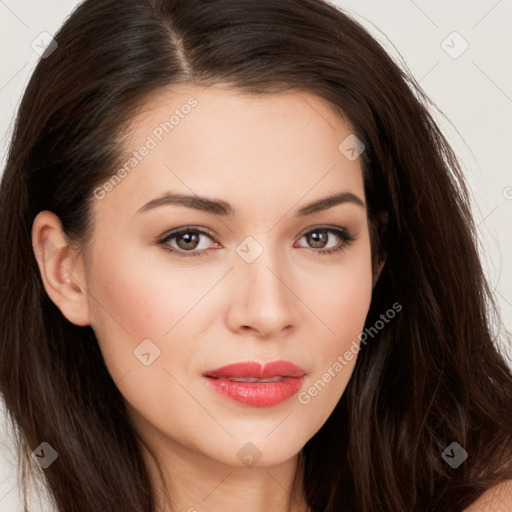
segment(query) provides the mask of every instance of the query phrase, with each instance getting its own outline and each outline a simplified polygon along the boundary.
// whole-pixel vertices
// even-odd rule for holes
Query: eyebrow
[[[163,195],[150,201],[137,210],[137,214],[165,205],[177,205],[195,209],[220,216],[235,216],[235,208],[230,204],[224,200],[208,198],[196,195],[179,194],[170,192]],[[300,209],[296,215],[300,217],[306,216],[310,214],[328,209],[339,204],[348,203],[354,204],[366,209],[366,205],[362,199],[354,193],[348,191],[344,191],[315,201],[308,204]]]

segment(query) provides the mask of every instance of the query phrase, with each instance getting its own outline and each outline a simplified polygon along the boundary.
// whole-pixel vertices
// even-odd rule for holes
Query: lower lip
[[[254,407],[269,407],[280,403],[291,397],[298,392],[302,385],[305,377],[288,377],[280,381],[259,383],[260,382],[246,382],[232,381],[224,379],[217,379],[206,377],[208,383],[211,388],[220,394],[235,401]]]

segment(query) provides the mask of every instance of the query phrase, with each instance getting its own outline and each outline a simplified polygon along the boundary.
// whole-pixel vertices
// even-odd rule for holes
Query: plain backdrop
[[[474,1],[452,0],[393,0],[384,2],[376,0],[339,0],[333,2],[363,24],[397,60],[401,55],[415,78],[444,115],[434,111],[437,120],[461,160],[473,198],[473,211],[479,234],[482,261],[501,308],[502,320],[500,350],[505,348],[504,329],[512,331],[512,231],[509,224],[512,219],[512,173],[510,167],[512,152],[512,68],[510,64],[512,53],[512,0],[482,0]],[[3,172],[14,116],[31,73],[39,57],[32,47],[43,31],[53,35],[78,3],[74,0],[0,0],[0,113],[0,168]],[[16,475],[16,459],[12,447],[12,434],[5,425],[0,411],[0,512],[21,512]],[[29,512],[38,512],[45,507],[34,506]]]

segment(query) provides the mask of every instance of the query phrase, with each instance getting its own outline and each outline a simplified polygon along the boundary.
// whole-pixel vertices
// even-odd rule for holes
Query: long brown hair
[[[28,84],[18,114],[0,192],[0,389],[17,434],[24,475],[30,473],[30,452],[45,441],[58,452],[58,460],[42,472],[59,512],[155,512],[155,492],[141,453],[141,439],[129,420],[122,397],[104,363],[92,329],[70,324],[45,293],[31,241],[31,226],[36,213],[47,209],[58,215],[69,242],[83,248],[92,237],[90,217],[94,189],[118,169],[123,131],[139,106],[154,92],[175,83],[226,84],[249,93],[262,94],[291,90],[310,92],[328,101],[336,113],[347,118],[366,149],[361,156],[371,232],[373,265],[385,254],[385,265],[374,289],[366,326],[372,326],[395,301],[404,309],[362,348],[347,388],[329,419],[304,447],[304,486],[308,503],[314,512],[461,511],[491,486],[512,478],[512,374],[496,347],[490,319],[496,307],[479,260],[476,233],[469,206],[469,195],[457,159],[427,110],[428,99],[411,76],[402,70],[361,26],[337,8],[321,0],[87,0],[79,5],[55,36],[58,47],[39,62]],[[455,441],[469,454],[467,460],[455,469],[441,455]]]

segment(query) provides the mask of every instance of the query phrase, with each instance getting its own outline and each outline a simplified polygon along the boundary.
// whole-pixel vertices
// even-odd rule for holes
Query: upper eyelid
[[[185,233],[191,231],[195,231],[201,234],[208,236],[213,239],[215,236],[213,232],[205,228],[201,228],[190,226],[191,227],[186,226],[182,228],[176,228],[167,232],[159,238],[162,242],[168,239],[176,236],[182,233]]]

